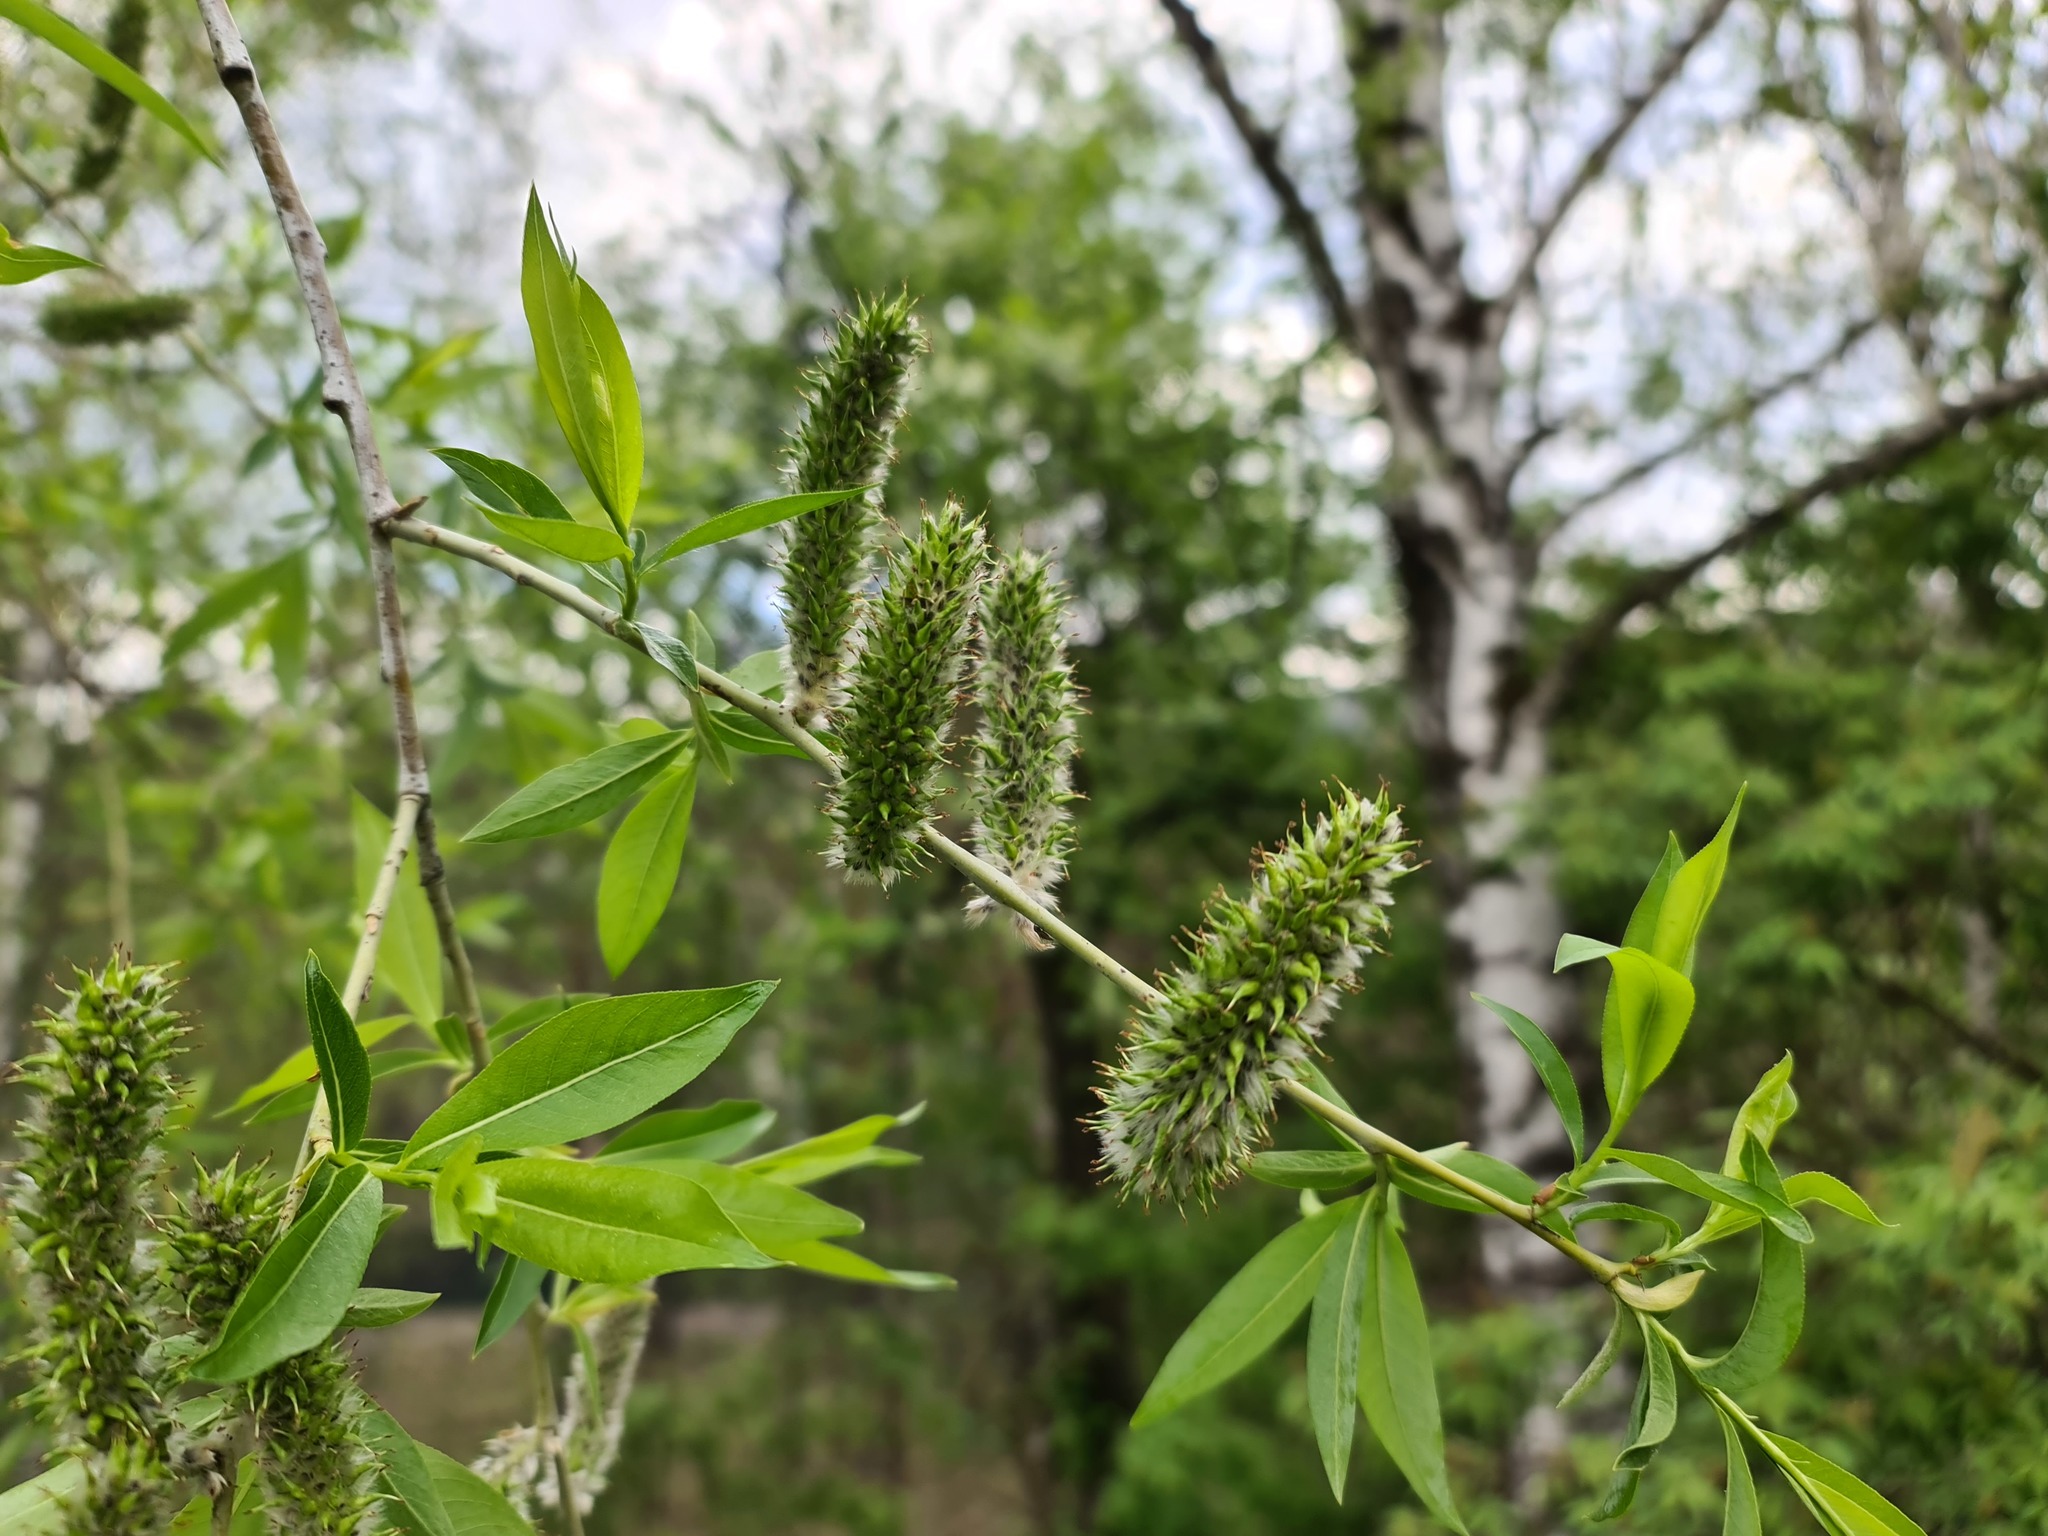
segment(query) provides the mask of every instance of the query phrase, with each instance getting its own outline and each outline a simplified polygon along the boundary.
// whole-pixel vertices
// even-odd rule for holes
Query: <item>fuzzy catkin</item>
[[[129,342],[147,341],[183,326],[192,318],[193,304],[189,297],[174,293],[150,293],[127,296],[69,297],[52,300],[43,307],[38,316],[38,325],[50,342],[69,347],[113,346]]]
[[[73,192],[92,192],[103,186],[120,162],[135,111],[134,101],[103,80],[95,79],[89,100],[87,115],[89,132],[80,142],[73,163],[70,182]],[[105,50],[133,70],[140,68],[149,37],[149,0],[119,0],[108,19],[102,39]]]
[[[869,546],[881,503],[880,485],[892,457],[894,432],[903,413],[911,364],[927,345],[907,295],[863,302],[840,320],[829,354],[804,376],[805,417],[791,437],[788,476],[795,493],[868,486],[861,495],[793,520],[780,562],[783,614],[789,641],[789,704],[806,724],[821,723],[836,704],[869,570]]]
[[[1413,868],[1399,813],[1383,792],[1370,802],[1339,786],[1326,812],[1257,859],[1251,892],[1242,899],[1218,892],[1207,909],[1203,926],[1184,947],[1184,964],[1161,980],[1162,999],[1141,1008],[1127,1031],[1120,1061],[1108,1073],[1094,1125],[1101,1140],[1103,1170],[1127,1194],[1202,1205],[1237,1174],[1270,1125],[1278,1084],[1291,1080],[1312,1053],[1340,991],[1351,989],[1363,958],[1384,948],[1393,881]]]
[[[1080,712],[1063,636],[1064,593],[1044,558],[1021,548],[994,558],[984,590],[976,691],[983,721],[974,749],[975,851],[1029,893],[1054,910],[1073,842],[1071,764],[1077,745],[1073,721]],[[968,902],[969,920],[978,922],[997,906],[984,892]],[[1037,946],[1046,943],[1028,919],[1014,916],[1019,933]]]
[[[928,512],[914,536],[890,560],[887,581],[865,623],[840,728],[841,774],[827,808],[835,829],[828,856],[856,879],[887,885],[922,866],[920,840],[934,821],[946,743],[974,625],[987,554],[982,520],[969,517],[957,499],[949,498],[937,512]]]

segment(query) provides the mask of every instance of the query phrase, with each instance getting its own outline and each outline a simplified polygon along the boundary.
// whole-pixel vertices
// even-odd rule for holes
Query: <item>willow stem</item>
[[[573,1479],[558,1431],[558,1413],[555,1381],[547,1350],[543,1322],[538,1311],[529,1308],[526,1323],[535,1379],[536,1409],[536,1427],[551,1457],[565,1529],[569,1536],[584,1536],[581,1514],[577,1504]]]
[[[1323,1097],[1299,1082],[1287,1081],[1280,1085],[1282,1091],[1367,1151],[1398,1160],[1473,1199],[1514,1222],[1574,1260],[1606,1285],[1627,1274],[1627,1266],[1608,1260],[1540,1223],[1534,1207],[1518,1202],[1411,1147]]]

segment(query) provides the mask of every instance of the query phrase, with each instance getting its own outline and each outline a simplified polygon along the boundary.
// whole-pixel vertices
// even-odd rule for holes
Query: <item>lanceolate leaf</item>
[[[261,1081],[243,1092],[235,1101],[219,1112],[223,1116],[237,1112],[285,1090],[306,1084],[318,1075],[319,1067],[311,1044],[295,1052]],[[409,1016],[394,1016],[365,1022],[355,1026],[359,1039],[365,1047],[375,1045],[413,1022]]]
[[[610,974],[618,975],[639,952],[666,910],[677,882],[690,823],[696,779],[693,759],[657,778],[647,794],[623,820],[608,847],[602,864],[597,901],[597,925],[601,951]]]
[[[1640,1320],[1645,1353],[1638,1389],[1639,1413],[1632,1418],[1630,1436],[1616,1462],[1616,1470],[1639,1470],[1645,1468],[1668,1439],[1676,1424],[1677,1408],[1676,1372],[1670,1353],[1655,1327],[1646,1320]]]
[[[1784,1199],[1746,1182],[1690,1168],[1676,1159],[1652,1153],[1617,1150],[1615,1156],[1677,1189],[1709,1201],[1716,1201],[1753,1211],[1799,1243],[1811,1242],[1814,1236],[1809,1222]]]
[[[459,1536],[436,1488],[422,1449],[386,1411],[373,1405],[365,1411],[364,1438],[377,1458],[385,1491],[402,1506],[401,1525],[407,1536]]]
[[[4,228],[0,228],[0,286],[20,285],[59,271],[96,268],[98,263],[54,248],[22,244],[13,240]]]
[[[1810,1508],[1830,1526],[1831,1536],[1925,1536],[1925,1532],[1906,1514],[1856,1477],[1803,1445],[1785,1437],[1764,1432],[1770,1450]]]
[[[1624,946],[1654,952],[1654,945],[1664,901],[1672,881],[1686,860],[1675,833],[1667,834],[1667,842],[1659,863],[1632,913],[1624,934]]]
[[[482,1311],[473,1354],[480,1354],[512,1328],[539,1297],[548,1271],[509,1252],[504,1257]]]
[[[1568,1213],[1571,1226],[1575,1229],[1582,1224],[1592,1222],[1621,1222],[1652,1226],[1662,1231],[1668,1241],[1675,1242],[1683,1238],[1682,1228],[1675,1218],[1661,1211],[1625,1202],[1599,1202],[1572,1208]]]
[[[723,1100],[705,1108],[659,1112],[633,1123],[613,1138],[598,1155],[600,1161],[657,1163],[669,1159],[721,1160],[745,1148],[771,1127],[777,1115],[756,1101]]]
[[[859,1254],[823,1241],[812,1241],[784,1247],[775,1255],[786,1264],[847,1281],[920,1291],[939,1291],[956,1289],[956,1282],[950,1277],[935,1273],[889,1269]]]
[[[675,1160],[659,1163],[660,1170],[684,1178],[704,1189],[748,1241],[776,1258],[789,1246],[830,1238],[857,1235],[865,1228],[862,1219],[798,1188],[755,1175],[745,1170],[707,1161]]]
[[[355,1294],[374,1243],[383,1202],[381,1185],[360,1164],[339,1169],[316,1205],[301,1216],[269,1253],[228,1316],[217,1342],[190,1366],[195,1379],[220,1382],[242,1381],[322,1342],[340,1322]]]
[[[1720,1415],[1726,1455],[1727,1483],[1722,1536],[1763,1536],[1760,1511],[1754,1482],[1741,1436],[1735,1423],[1724,1413]]]
[[[650,993],[583,1004],[556,1015],[508,1048],[423,1122],[408,1144],[407,1161],[422,1167],[435,1168],[467,1137],[478,1136],[482,1152],[560,1144],[606,1131],[660,1102],[702,1072],[765,1000],[775,983],[757,982],[707,991]]]
[[[429,1025],[443,1014],[443,989],[438,934],[426,895],[419,883],[416,859],[410,858],[399,873],[378,949],[377,975],[422,1025]],[[391,821],[358,793],[351,794],[356,902],[358,914],[367,906],[389,838]]]
[[[1617,1304],[1609,1330],[1601,1346],[1582,1373],[1566,1391],[1557,1403],[1560,1411],[1567,1410],[1603,1379],[1618,1357],[1625,1329],[1630,1323],[1631,1315],[1626,1307]]]
[[[1603,1021],[1602,1042],[1603,1080],[1614,1123],[1624,1123],[1651,1084],[1660,1076],[1677,1052],[1694,1009],[1695,993],[1691,982],[1681,973],[1654,957],[1638,950],[1622,949],[1606,956],[1613,971],[1610,995],[1614,1004]]]
[[[594,379],[605,431],[591,441],[602,483],[592,488],[624,529],[631,526],[640,489],[644,457],[641,409],[634,377],[618,328],[607,306],[589,283],[579,277],[576,281],[579,313],[595,364]]]
[[[35,1477],[0,1492],[0,1529],[12,1536],[56,1536],[73,1529],[71,1497],[85,1486],[85,1464],[76,1458],[62,1459]]]
[[[482,507],[482,515],[501,533],[578,563],[600,565],[613,560],[630,558],[631,550],[613,529],[575,521],[561,521],[512,515]]]
[[[862,1166],[907,1166],[920,1160],[913,1153],[877,1145],[878,1138],[890,1130],[913,1123],[923,1113],[922,1103],[900,1114],[873,1114],[843,1127],[746,1160],[738,1166],[753,1175],[787,1185],[806,1185]]]
[[[305,1007],[322,1091],[327,1101],[334,1145],[345,1152],[355,1146],[366,1131],[372,1081],[369,1060],[354,1024],[314,955],[308,954],[304,969]]]
[[[344,1313],[339,1326],[345,1329],[372,1329],[392,1326],[423,1313],[439,1299],[440,1293],[376,1287],[359,1287]]]
[[[712,517],[671,541],[643,567],[649,571],[686,553],[765,528],[778,522],[838,504],[862,492],[864,488],[787,495],[744,504]]]
[[[219,161],[209,137],[136,73],[91,36],[35,0],[0,0],[0,18],[10,20],[58,49],[157,120],[170,127],[209,160]]]
[[[580,825],[615,807],[657,778],[688,744],[689,738],[682,732],[667,732],[617,743],[551,771],[516,792],[464,835],[466,841],[489,843],[544,836]]]
[[[1529,1204],[1538,1190],[1534,1179],[1522,1170],[1498,1158],[1460,1145],[1430,1150],[1429,1155],[1448,1168],[1519,1203]],[[1392,1180],[1401,1190],[1429,1203],[1475,1214],[1494,1214],[1491,1207],[1460,1190],[1399,1162],[1391,1165]]]
[[[1654,934],[1648,949],[1653,956],[1690,978],[1699,935],[1724,878],[1730,846],[1747,788],[1744,784],[1715,837],[1672,876],[1659,907]]]
[[[1333,1494],[1342,1503],[1356,1424],[1362,1298],[1372,1228],[1367,1219],[1372,1201],[1361,1201],[1329,1246],[1311,1312],[1307,1364],[1310,1417]]]
[[[1554,972],[1613,954],[1618,947],[1583,935],[1567,934],[1561,937],[1554,957]]]
[[[1759,1285],[1748,1321],[1736,1344],[1721,1356],[1693,1369],[1693,1374],[1704,1384],[1735,1394],[1761,1384],[1783,1365],[1795,1347],[1803,1324],[1805,1299],[1803,1247],[1768,1225],[1764,1229]]]
[[[1366,1221],[1367,1260],[1361,1313],[1358,1399],[1373,1432],[1422,1502],[1439,1521],[1462,1534],[1466,1529],[1452,1499],[1444,1457],[1443,1434],[1426,1319],[1419,1290],[1395,1221],[1382,1200],[1371,1200]]]
[[[771,1267],[776,1261],[750,1244],[701,1185],[659,1169],[545,1158],[523,1158],[481,1165],[471,1176],[482,1188],[465,1209],[472,1227],[488,1241],[543,1268],[583,1280],[628,1285],[677,1270]]]
[[[467,1467],[431,1447],[422,1445],[419,1451],[456,1536],[533,1536],[533,1528],[517,1515],[504,1496]]]
[[[375,1052],[368,1056],[369,1073],[373,1082],[447,1064],[447,1058],[439,1049],[417,1048],[402,1048]],[[316,1084],[302,1083],[276,1094],[247,1118],[244,1123],[253,1126],[282,1119],[301,1118],[311,1109]]]
[[[1570,1068],[1556,1046],[1536,1023],[1511,1007],[1475,993],[1473,998],[1501,1019],[1528,1055],[1561,1118],[1572,1150],[1575,1165],[1584,1158],[1584,1115],[1576,1083]]]
[[[598,451],[591,441],[591,425],[596,419],[596,361],[580,310],[576,280],[548,222],[535,190],[530,192],[523,236],[521,283],[522,300],[545,393],[581,472],[594,491],[599,485]]]
[[[1808,1171],[1789,1175],[1785,1181],[1785,1198],[1796,1206],[1818,1202],[1867,1225],[1879,1227],[1892,1226],[1875,1213],[1857,1192],[1841,1180],[1824,1172]]]
[[[1269,1243],[1220,1290],[1172,1347],[1132,1419],[1134,1428],[1159,1419],[1230,1378],[1267,1351],[1307,1307],[1320,1282],[1323,1262],[1337,1231],[1356,1214],[1356,1197],[1293,1225]]]
[[[1318,1151],[1272,1151],[1256,1154],[1247,1166],[1253,1178],[1285,1188],[1327,1190],[1345,1188],[1372,1179],[1374,1171],[1373,1159],[1364,1152]]]
[[[468,450],[438,447],[431,452],[456,474],[467,492],[487,508],[514,517],[537,518],[567,523],[575,521],[557,495],[544,481],[519,465]]]

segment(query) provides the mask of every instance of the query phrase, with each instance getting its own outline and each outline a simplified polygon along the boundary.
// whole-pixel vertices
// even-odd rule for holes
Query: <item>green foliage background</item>
[[[1849,1173],[1897,1228],[1827,1230],[1800,1353],[1756,1406],[1944,1531],[2011,1536],[2048,1529],[2048,1033],[2038,1004],[2048,956],[2043,434],[2020,422],[1972,436],[1839,510],[1828,540],[1794,536],[1604,657],[1561,731],[1547,825],[1576,932],[1616,934],[1669,826],[1696,847],[1745,778],[1752,785],[1687,1056],[1661,1087],[1671,1148],[1695,1151],[1782,1049],[1796,1051],[1805,1110],[1779,1144],[1792,1163]],[[1083,620],[1073,656],[1087,700],[1068,914],[1135,967],[1166,963],[1171,933],[1326,781],[1412,783],[1390,652],[1345,633],[1332,595],[1357,590],[1388,611],[1367,485],[1328,468],[1309,365],[1264,371],[1220,351],[1211,323],[1229,215],[1158,103],[1130,80],[1082,93],[1030,53],[1017,66],[1043,107],[1028,132],[942,121],[923,136],[825,142],[805,168],[778,284],[765,305],[621,303],[647,413],[649,527],[772,493],[798,372],[847,298],[908,287],[932,332],[889,496],[899,517],[952,491],[989,502],[994,532],[1056,546]],[[678,1283],[603,1530],[797,1531],[1418,1532],[1428,1528],[1390,1464],[1368,1451],[1339,1510],[1317,1469],[1297,1355],[1277,1354],[1208,1401],[1137,1435],[1121,1430],[1153,1366],[1206,1296],[1285,1216],[1286,1194],[1250,1186],[1201,1219],[1116,1206],[1095,1188],[1081,1117],[1122,1011],[1092,972],[956,920],[963,892],[941,873],[881,893],[846,889],[818,856],[825,837],[805,764],[756,758],[731,788],[703,775],[681,889],[624,983],[638,990],[783,976],[772,1023],[706,1088],[765,1097],[794,1132],[924,1100],[917,1171],[861,1175],[877,1254],[960,1277],[954,1297],[869,1297],[798,1278]],[[125,809],[139,954],[180,964],[203,1027],[189,1065],[211,1096],[185,1136],[191,1150],[285,1145],[210,1115],[297,1043],[296,956],[349,944],[350,788],[386,802],[390,764],[352,490],[266,216],[223,195],[165,134],[139,131],[111,181],[66,210],[144,267],[172,251],[212,376],[175,338],[91,352],[41,342],[30,297],[8,300],[0,485],[0,671],[13,751],[39,711],[53,744],[26,927],[32,981],[106,947],[113,806]],[[593,721],[675,708],[652,670],[631,671],[485,574],[407,561],[442,824],[463,827],[524,781],[599,744]],[[1514,1440],[1527,1403],[1569,1380],[1605,1322],[1577,1298],[1505,1307],[1480,1282],[1468,1224],[1421,1210],[1414,1243],[1434,1307],[1453,1473],[1475,1532],[1582,1528],[1626,1397],[1589,1404],[1530,1512],[1512,1506]],[[574,469],[489,299],[465,315],[440,304],[361,334],[400,491],[441,485],[428,445],[483,439],[566,485]],[[490,1002],[610,986],[590,922],[604,825],[542,843],[454,849],[452,874]],[[1402,888],[1393,953],[1333,1031],[1339,1071],[1366,1113],[1422,1146],[1456,1136],[1462,1098],[1426,877]],[[269,6],[252,38],[277,89],[366,50],[404,48],[412,6]],[[647,599],[704,618],[728,658],[773,644],[769,539],[747,539]],[[93,658],[176,627],[228,573],[286,561],[243,612],[145,689],[94,682]],[[1719,1530],[1719,1438],[1693,1414],[1646,1487],[1631,1528],[1675,1536]],[[38,61],[9,82],[12,153],[58,181],[85,86]],[[423,1224],[378,1280],[480,1295],[479,1280],[428,1247]],[[189,102],[206,86],[191,27],[162,25],[161,64]],[[0,197],[16,235],[70,245],[17,176]],[[1353,657],[1364,681],[1336,691],[1287,663],[1304,646]],[[356,233],[340,205],[329,238],[347,291]],[[483,532],[448,490],[431,514]],[[53,669],[32,638],[48,629],[67,649]]]

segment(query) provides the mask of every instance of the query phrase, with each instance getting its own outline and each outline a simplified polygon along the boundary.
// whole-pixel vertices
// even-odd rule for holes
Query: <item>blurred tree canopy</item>
[[[2022,416],[1979,429],[1740,555],[1727,579],[1616,635],[1556,715],[1540,828],[1572,931],[1617,934],[1668,825],[1697,845],[1742,779],[1752,784],[1674,1124],[1705,1124],[1790,1048],[1808,1105],[1782,1143],[1797,1161],[1851,1171],[1895,1229],[1832,1233],[1799,1355],[1764,1407],[1943,1532],[2032,1533],[2048,1523],[2048,1023],[2042,1017],[2047,510],[2043,430]],[[647,408],[651,526],[772,492],[798,372],[852,297],[909,288],[932,331],[890,495],[899,516],[952,490],[988,503],[998,535],[1056,551],[1083,613],[1080,848],[1065,909],[1135,968],[1168,963],[1168,936],[1329,778],[1416,795],[1424,758],[1402,690],[1396,547],[1377,515],[1390,489],[1326,450],[1352,419],[1332,346],[1274,365],[1219,344],[1231,201],[1135,72],[1082,91],[1044,51],[1017,60],[1040,109],[1027,129],[952,118],[926,136],[820,137],[775,163],[791,209],[765,307],[623,305]],[[961,1278],[956,1298],[871,1298],[784,1276],[765,1307],[710,1276],[674,1286],[677,1316],[633,1410],[642,1477],[603,1509],[609,1530],[777,1531],[1420,1532],[1425,1518],[1376,1451],[1340,1510],[1325,1498],[1295,1367],[1270,1359],[1188,1414],[1133,1435],[1122,1427],[1166,1345],[1290,1203],[1254,1186],[1203,1221],[1116,1206],[1096,1188],[1083,1116],[1122,1007],[1091,972],[954,920],[964,892],[942,871],[884,897],[827,878],[804,764],[764,758],[733,786],[702,785],[682,888],[624,984],[640,989],[784,976],[776,1017],[716,1087],[763,1097],[796,1132],[923,1100],[922,1168],[866,1189],[878,1252]],[[87,86],[36,58],[10,69],[5,227],[106,259],[69,297],[172,291],[191,300],[190,324],[109,347],[53,340],[36,289],[0,301],[10,368],[0,388],[0,1039],[12,1043],[52,973],[119,940],[186,969],[205,1098],[185,1135],[193,1150],[282,1148],[274,1124],[244,1128],[219,1110],[297,1044],[295,956],[344,953],[353,903],[350,794],[388,803],[388,755],[353,494],[268,218],[160,133],[138,128],[99,186],[68,189]],[[455,831],[541,772],[599,744],[589,720],[676,710],[668,683],[522,603],[489,572],[408,566],[443,824]],[[1571,1377],[1603,1320],[1565,1308],[1502,1306],[1460,1226],[1415,1220],[1425,1285],[1459,1320],[1438,1341],[1453,1472],[1475,1533],[1585,1528],[1625,1397],[1592,1403],[1531,1484],[1524,1409]],[[492,439],[535,467],[568,459],[489,296],[361,331],[400,490],[433,491],[438,519],[481,531],[425,448]],[[1441,891],[1404,886],[1394,953],[1333,1034],[1363,1108],[1424,1145],[1458,1136],[1471,1105],[1447,998]],[[590,922],[603,825],[546,845],[454,848],[463,920],[494,1008],[554,988],[609,990]],[[267,6],[252,38],[275,81],[405,46],[417,5]],[[774,643],[767,538],[750,539],[648,600],[670,615],[696,610],[731,657]],[[1718,1530],[1719,1442],[1691,1423],[1631,1521],[1672,1535]],[[208,70],[181,9],[151,8],[158,71],[200,100]],[[478,1278],[428,1247],[424,1224],[385,1280],[480,1295]],[[346,286],[363,210],[319,207]],[[1570,573],[1596,596],[1631,573],[1594,551]]]

